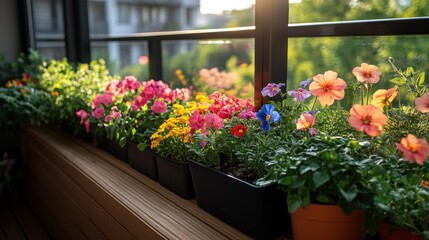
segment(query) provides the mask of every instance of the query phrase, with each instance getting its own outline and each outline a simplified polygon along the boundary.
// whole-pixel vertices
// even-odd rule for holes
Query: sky
[[[200,0],[200,6],[201,4],[200,10],[202,14],[210,14],[208,13],[216,14],[220,14],[225,10],[231,10],[236,9],[236,10],[248,8],[252,5],[255,4],[255,0]],[[288,2],[300,2],[300,0],[291,0]]]

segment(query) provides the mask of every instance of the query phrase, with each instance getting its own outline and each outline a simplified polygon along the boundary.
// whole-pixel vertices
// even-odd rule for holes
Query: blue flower
[[[283,83],[277,83],[279,84],[272,83],[268,83],[267,86],[263,88],[261,92],[264,97],[266,96],[273,97],[278,94],[281,90],[281,87],[286,85]]]
[[[300,86],[305,87],[310,84],[310,83],[312,80],[312,78],[308,78],[307,80],[301,82],[300,85]]]
[[[256,115],[259,120],[261,121],[263,130],[266,132],[270,129],[270,123],[275,122],[279,122],[280,120],[280,116],[278,112],[276,111],[274,111],[274,106],[270,104],[264,104],[261,109],[261,110],[258,111]]]

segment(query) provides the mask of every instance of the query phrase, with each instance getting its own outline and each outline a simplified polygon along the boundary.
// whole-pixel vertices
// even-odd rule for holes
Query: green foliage
[[[293,212],[298,208],[302,206],[306,207],[309,203],[337,204],[341,206],[345,213],[349,213],[354,209],[369,209],[371,205],[371,190],[362,184],[365,173],[375,163],[367,157],[368,142],[360,141],[351,137],[336,137],[320,134],[313,137],[293,140],[286,143],[276,151],[274,164],[271,170],[270,175],[278,180],[280,186],[288,195],[288,204],[289,212]]]
[[[65,123],[67,127],[72,129],[75,131],[84,131],[80,126],[79,120],[74,113],[82,109],[89,113],[92,109],[91,104],[92,100],[96,94],[102,92],[107,83],[116,77],[110,75],[105,63],[104,60],[92,61],[88,64],[81,64],[75,65],[70,63],[65,59],[60,61],[54,60],[43,65],[42,72],[40,76],[40,86],[46,91],[58,95],[55,100],[56,112],[57,110],[56,121],[60,123]]]

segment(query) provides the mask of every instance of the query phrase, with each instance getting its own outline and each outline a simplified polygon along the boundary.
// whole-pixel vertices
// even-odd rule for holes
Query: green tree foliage
[[[404,69],[408,66],[412,66],[417,69],[425,70],[429,69],[429,38],[425,36],[358,36],[354,37],[332,37],[310,38],[294,38],[289,40],[288,57],[288,88],[297,88],[300,81],[326,71],[331,70],[338,72],[340,77],[350,84],[346,93],[348,97],[344,103],[349,106],[353,101],[353,91],[352,87],[354,80],[352,69],[364,62],[379,66],[383,74],[382,81],[378,84],[377,88],[386,88],[392,86],[387,80],[393,77],[393,71],[387,60],[390,56],[394,58],[398,67]],[[299,3],[291,4],[289,14],[291,23],[323,22],[338,21],[396,18],[424,16],[429,16],[429,0],[351,0],[347,1],[341,0],[303,0]]]

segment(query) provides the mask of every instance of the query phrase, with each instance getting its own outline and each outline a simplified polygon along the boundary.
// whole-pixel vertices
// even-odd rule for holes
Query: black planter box
[[[128,163],[128,155],[127,146],[126,146],[123,148],[121,148],[117,142],[113,140],[109,139],[107,140],[108,144],[108,152],[112,153],[111,154],[119,159],[124,162]]]
[[[133,143],[134,142],[129,142],[128,145],[128,155],[129,165],[133,168],[152,179],[156,181],[158,181],[158,173],[157,164],[154,152],[153,150],[147,147],[144,151],[140,151],[137,147],[137,144]]]
[[[161,157],[157,154],[156,156],[158,171],[158,179],[160,184],[164,187],[168,189],[181,197],[185,199],[190,199],[194,198],[194,193],[192,179],[189,168],[188,162],[182,163],[166,158]]]
[[[287,211],[286,194],[277,189],[277,185],[273,184],[265,186],[256,186],[234,177],[215,170],[208,167],[197,162],[189,161],[192,176],[194,185],[196,198],[198,206],[225,222],[252,237],[258,239],[270,239],[274,237],[291,231],[290,216]]]

